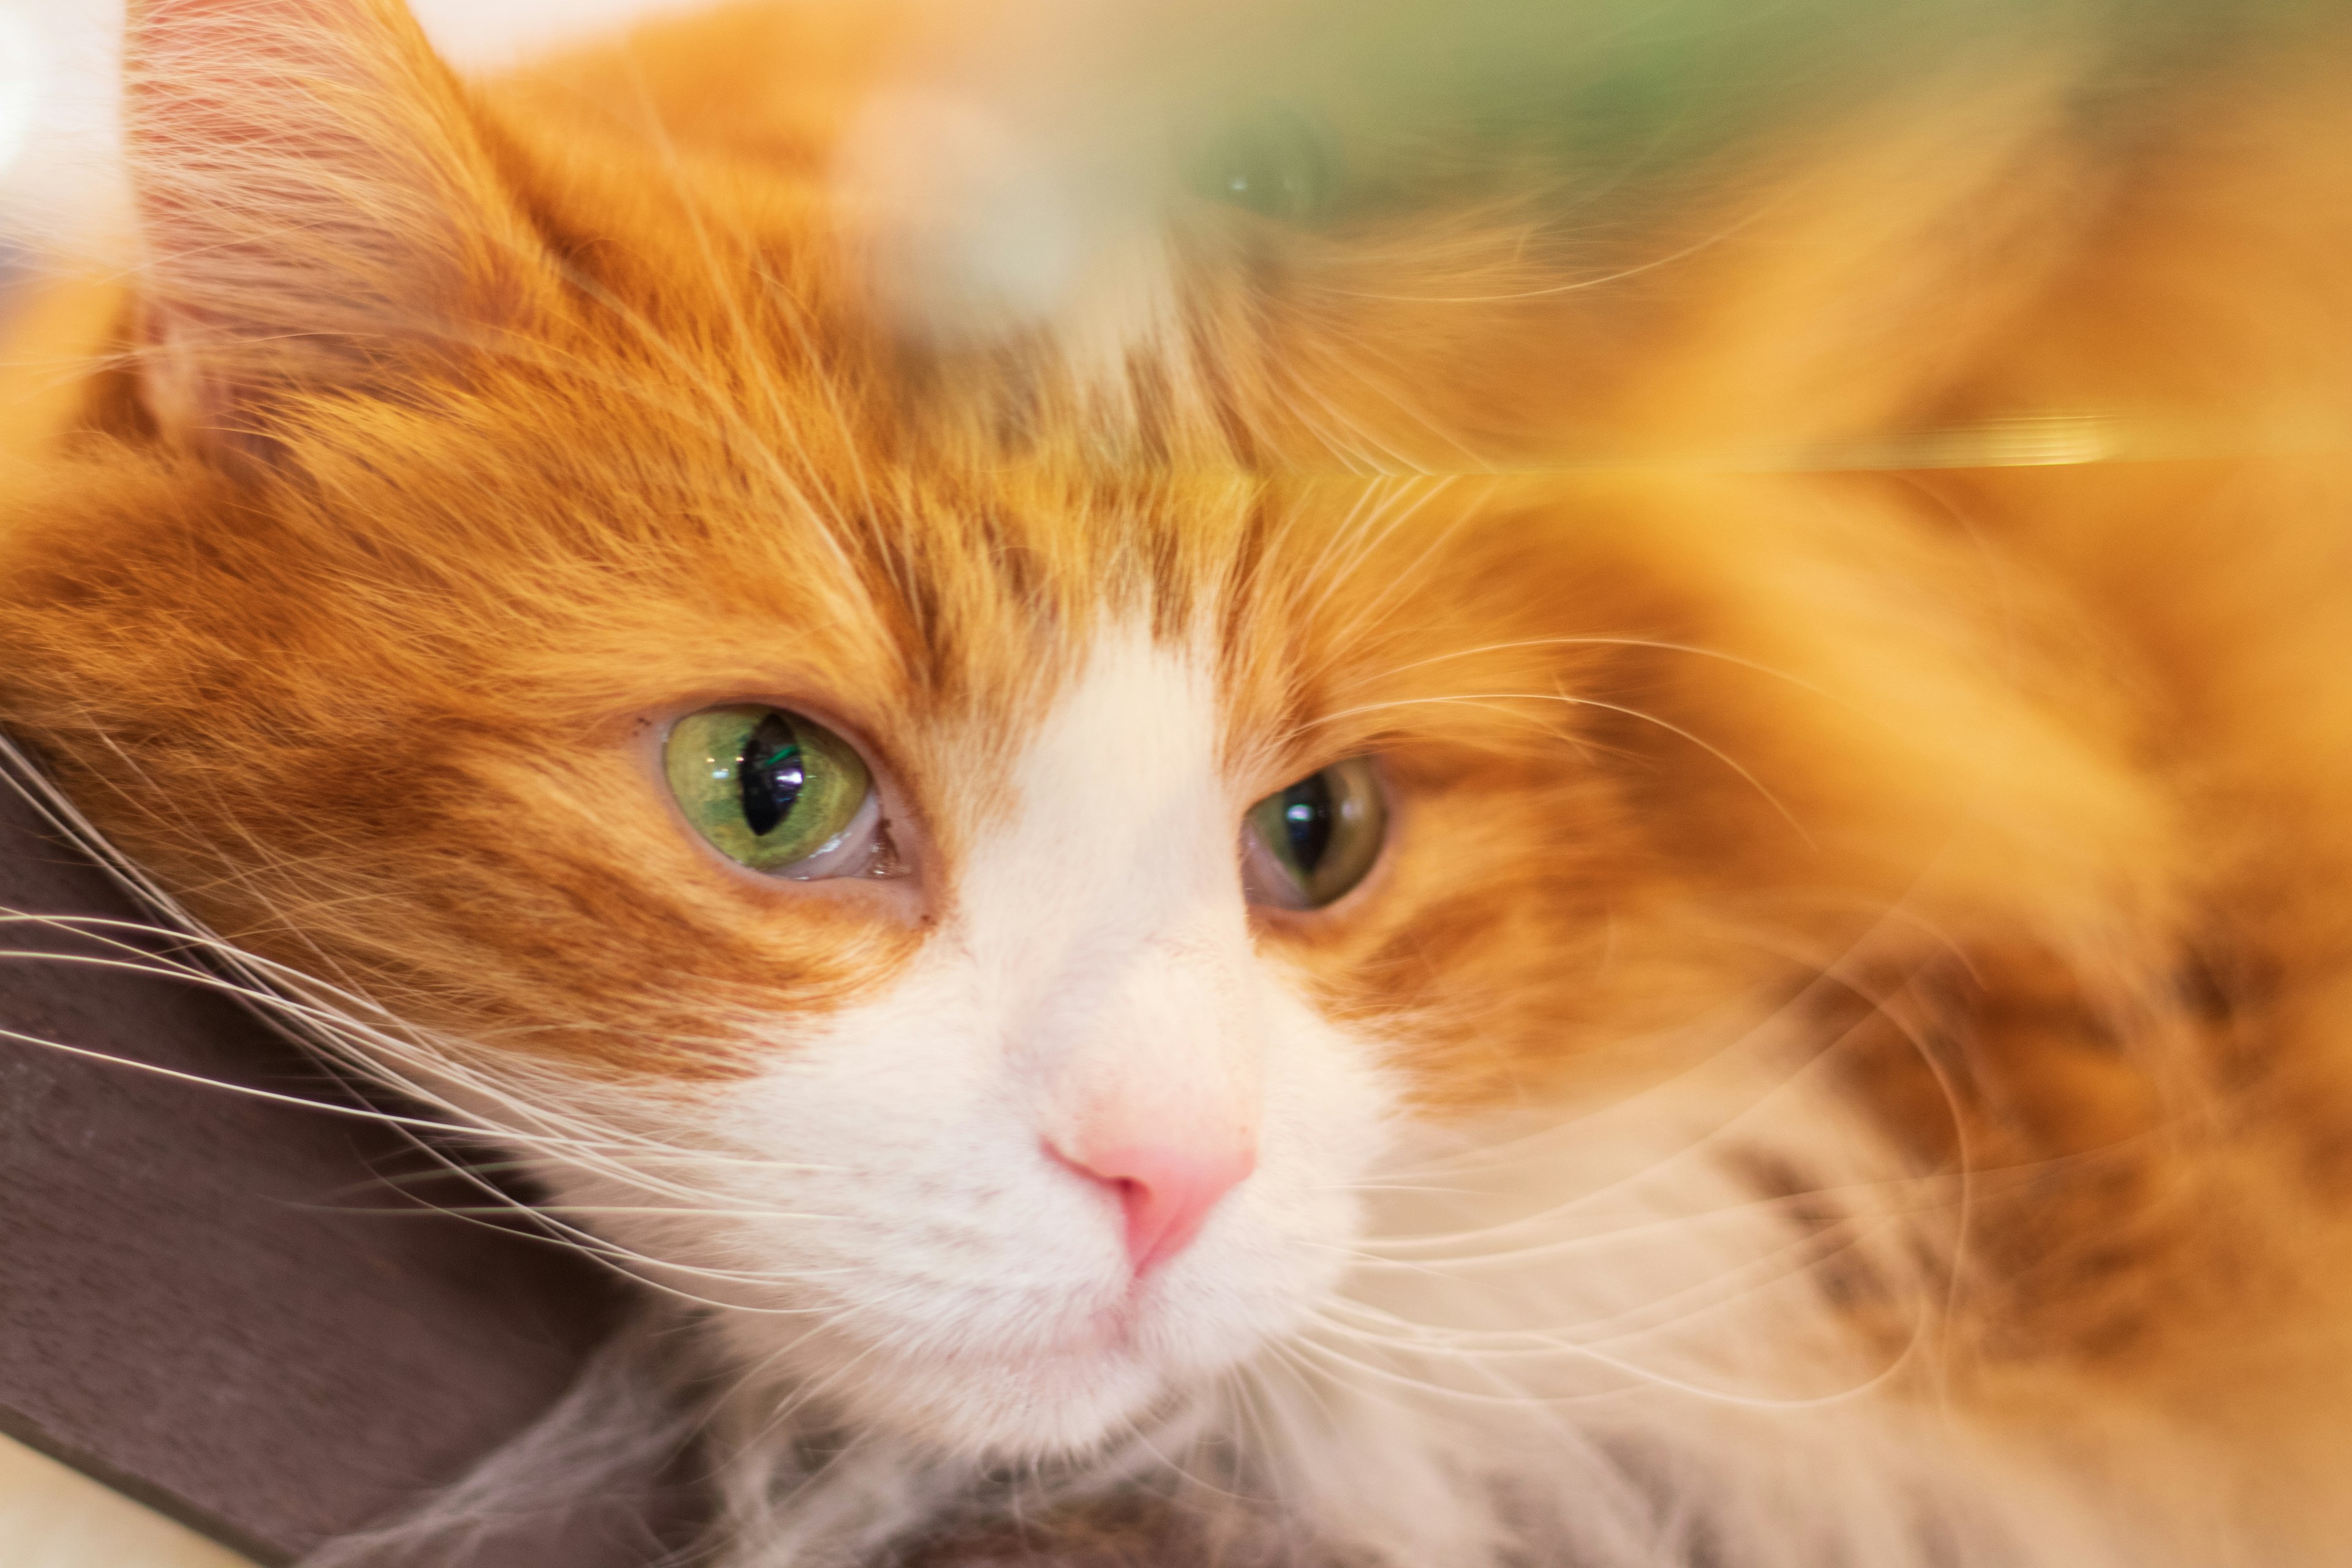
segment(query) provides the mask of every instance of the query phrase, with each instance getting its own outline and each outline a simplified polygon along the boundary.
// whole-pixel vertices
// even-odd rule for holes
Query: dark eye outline
[[[1359,756],[1331,763],[1258,800],[1244,815],[1242,831],[1242,868],[1244,896],[1254,905],[1293,911],[1309,911],[1330,907],[1363,883],[1384,857],[1394,811],[1381,771],[1372,757]],[[1281,820],[1312,800],[1290,800],[1319,785],[1333,818],[1324,849],[1314,867],[1301,868],[1290,849],[1297,844],[1297,826],[1281,825]],[[1272,840],[1277,830],[1292,841],[1289,848]]]
[[[688,829],[702,845],[741,870],[763,878],[791,881],[814,881],[857,878],[898,878],[908,872],[893,840],[885,805],[883,776],[864,749],[839,730],[795,704],[755,699],[699,704],[664,724],[655,766],[668,797]],[[813,737],[825,752],[836,749],[854,767],[863,793],[837,831],[806,853],[787,860],[762,864],[749,842],[730,847],[730,839],[752,837],[748,799],[738,794],[749,783],[741,769],[762,726],[778,718],[793,729],[797,749],[808,749]],[[740,755],[733,765],[735,779],[715,790],[698,777],[702,769],[677,750],[694,721],[724,716],[752,717],[744,735]],[[697,791],[709,791],[712,798],[704,804],[689,798],[687,778],[695,776]],[[790,820],[791,805],[777,818],[777,826]],[[706,752],[705,765],[717,755]]]

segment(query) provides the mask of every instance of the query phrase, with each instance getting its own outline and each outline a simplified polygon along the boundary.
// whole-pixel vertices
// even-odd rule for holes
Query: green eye
[[[1293,909],[1318,908],[1336,900],[1362,880],[1377,859],[1386,834],[1386,802],[1376,770],[1369,759],[1356,758],[1329,766],[1255,804],[1246,816],[1244,837],[1244,890],[1253,901]]]
[[[755,870],[803,878],[854,874],[865,868],[857,839],[870,837],[877,815],[869,773],[856,751],[838,736],[803,716],[772,708],[745,705],[704,710],[677,721],[666,744],[665,765],[669,786],[690,824],[720,852]]]

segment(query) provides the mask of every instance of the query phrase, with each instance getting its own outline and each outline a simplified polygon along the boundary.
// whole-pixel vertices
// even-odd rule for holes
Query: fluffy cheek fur
[[[1381,1140],[1387,1098],[1373,1045],[1327,1025],[1255,949],[1234,865],[1239,805],[1218,773],[1213,689],[1196,663],[1139,637],[1112,636],[1046,718],[1013,772],[1009,810],[977,839],[952,909],[919,958],[877,995],[817,1023],[774,1016],[745,1026],[767,1065],[753,1078],[643,1096],[625,1110],[625,1142],[663,1152],[659,1170],[550,1169],[561,1203],[644,1258],[660,1284],[722,1308],[710,1319],[732,1364],[793,1403],[961,1452],[1033,1456],[1094,1445],[1173,1387],[1202,1380],[1298,1327],[1329,1288],[1357,1230],[1353,1190]],[[1215,1206],[1193,1244],[1139,1277],[1127,1258],[1119,1199],[1053,1155],[1118,1103],[1145,1103],[1151,1132],[1196,1112],[1255,1129],[1255,1170]]]

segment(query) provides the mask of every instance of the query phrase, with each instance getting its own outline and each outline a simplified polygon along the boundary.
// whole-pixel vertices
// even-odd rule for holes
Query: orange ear
[[[505,189],[462,92],[398,0],[131,0],[126,41],[125,137],[147,256],[141,285],[142,375],[150,408],[168,435],[205,445],[266,446],[268,407],[287,393],[381,384],[394,365],[414,375],[426,360],[479,350],[517,321],[551,275],[540,244]]]

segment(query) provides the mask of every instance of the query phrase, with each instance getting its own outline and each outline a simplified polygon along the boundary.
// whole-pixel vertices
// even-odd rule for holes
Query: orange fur
[[[131,368],[95,376],[85,419],[0,506],[0,713],[114,840],[238,943],[357,988],[415,1023],[629,1077],[743,1071],[709,1018],[736,1005],[821,1013],[905,965],[994,814],[1013,747],[1100,624],[1215,625],[1232,768],[1258,794],[1342,756],[1377,752],[1400,798],[1396,847],[1371,883],[1324,915],[1261,921],[1328,1010],[1386,1021],[1421,1103],[1448,1114],[1669,1077],[1675,1025],[1760,998],[1801,1013],[1861,1104],[1927,1163],[1971,1174],[1976,1211],[1942,1345],[1946,1394],[2121,1458],[2144,1425],[2190,1433],[2267,1552],[2326,1555],[2337,1519],[2318,1479],[2347,1436],[2343,1130],[2352,1123],[2352,284],[2339,174],[2352,152],[2351,75],[2325,58],[2226,58],[2170,88],[2183,110],[2104,142],[2068,122],[2065,52],[2037,47],[1879,98],[1823,130],[1744,147],[1642,240],[1677,260],[1586,281],[1529,210],[1493,205],[1309,237],[1238,215],[1195,215],[1185,243],[1191,336],[1141,350],[1112,395],[1035,353],[925,363],[877,321],[858,266],[859,196],[826,185],[833,141],[910,25],[785,6],[740,6],[478,89],[450,83],[388,5],[350,0],[386,41],[312,67],[344,84],[349,145],[434,147],[416,166],[313,145],[287,168],[360,182],[374,222],[309,230],[295,271],[367,285],[321,305],[276,274],[150,274]],[[777,903],[677,832],[640,752],[647,717],[750,693],[810,709],[887,760],[929,907],[856,889]],[[2035,412],[2109,416],[2184,454],[2085,466],[1936,469],[1918,436]],[[157,149],[156,226],[215,221]],[[161,66],[201,96],[201,59]]]

